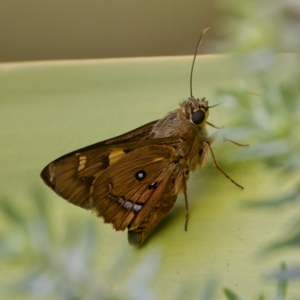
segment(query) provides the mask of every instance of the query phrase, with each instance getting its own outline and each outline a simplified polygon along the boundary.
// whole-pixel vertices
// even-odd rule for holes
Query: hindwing
[[[147,145],[128,153],[106,169],[104,173],[94,179],[91,187],[90,196],[90,205],[92,209],[98,216],[102,216],[105,222],[113,224],[114,228],[122,231],[128,228],[132,231],[139,230],[144,226],[145,231],[148,231],[155,226],[158,222],[169,210],[173,205],[176,199],[178,193],[181,188],[184,168],[184,162],[178,158],[178,154],[172,146],[162,145]],[[165,200],[171,196],[173,197],[171,203]],[[154,225],[146,225],[149,222]]]

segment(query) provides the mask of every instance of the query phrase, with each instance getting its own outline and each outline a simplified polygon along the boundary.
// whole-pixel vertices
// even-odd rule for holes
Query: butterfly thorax
[[[208,102],[204,98],[200,100],[193,98],[189,98],[181,104],[179,108],[170,112],[163,118],[157,121],[150,135],[151,139],[165,138],[170,137],[176,137],[181,138],[182,142],[175,146],[174,147],[178,152],[182,158],[186,160],[189,170],[194,170],[198,164],[200,151],[203,147],[203,143],[207,136],[207,131],[205,125],[205,121],[208,116]],[[194,124],[192,120],[193,113],[197,111],[202,111],[204,118],[200,124]]]

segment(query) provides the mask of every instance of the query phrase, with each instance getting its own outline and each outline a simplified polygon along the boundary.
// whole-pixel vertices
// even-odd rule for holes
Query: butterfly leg
[[[218,129],[223,129],[224,127],[225,126],[219,127],[217,126],[207,121],[206,120],[206,124],[207,124],[212,127]]]
[[[222,135],[224,143],[226,141],[227,141],[232,143],[238,146],[244,147],[248,147],[250,145],[248,144],[243,144],[239,143],[227,138],[225,135]]]
[[[215,140],[216,136],[214,137],[213,138],[212,142],[211,141],[209,137],[205,142],[206,145],[211,154],[213,161],[214,166],[227,178],[234,184],[238,187],[242,189],[244,189],[243,187],[236,182],[221,169],[218,165],[215,158],[213,151],[211,147],[211,144],[214,140]]]
[[[224,142],[227,141],[232,143],[238,146],[245,147],[249,146],[249,144],[242,144],[227,138],[225,135],[221,133],[222,137]],[[220,132],[218,131],[216,132],[208,138],[210,142],[211,145],[215,140]],[[220,130],[224,128],[223,126],[221,127],[219,127],[207,121],[206,120],[206,124],[207,124],[212,127],[217,129]]]
[[[185,231],[187,231],[189,217],[188,204],[187,192],[185,191],[187,190],[186,187],[186,182],[184,178],[183,181],[183,190],[185,201],[186,218],[185,223]]]

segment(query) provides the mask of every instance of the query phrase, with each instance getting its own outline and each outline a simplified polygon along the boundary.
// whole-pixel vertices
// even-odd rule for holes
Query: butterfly
[[[189,177],[189,172],[195,170],[197,166],[202,166],[209,152],[212,156],[214,165],[230,180],[239,187],[243,188],[227,175],[217,164],[211,146],[217,136],[219,131],[209,136],[206,125],[221,129],[207,121],[210,107],[206,98],[196,99],[192,94],[192,77],[195,60],[199,48],[207,28],[202,33],[197,44],[191,70],[190,84],[191,96],[179,106],[180,107],[168,113],[161,119],[151,122],[124,134],[83,148],[64,155],[47,165],[41,173],[42,179],[53,191],[71,203],[94,212],[98,217],[102,217],[105,223],[110,223],[118,231],[128,230],[128,240],[131,245],[140,246],[150,232],[165,216],[173,206],[179,193],[183,192],[185,200],[186,213],[185,230],[187,230],[188,216],[187,181]],[[227,139],[229,141],[240,146],[247,146],[235,142]]]

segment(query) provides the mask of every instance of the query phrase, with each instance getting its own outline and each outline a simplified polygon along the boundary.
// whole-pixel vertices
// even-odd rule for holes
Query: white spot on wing
[[[140,211],[142,207],[143,206],[139,204],[135,204],[133,207],[133,211],[136,213]]]
[[[53,182],[55,178],[55,166],[51,164],[49,167],[49,172],[51,175],[49,179],[50,182]]]
[[[118,203],[122,205],[124,204],[125,200],[123,197],[121,197],[118,199]]]
[[[126,201],[124,204],[124,208],[126,209],[130,209],[132,207],[133,203],[130,201]]]

